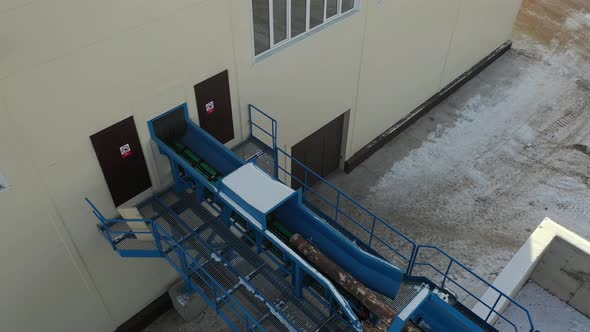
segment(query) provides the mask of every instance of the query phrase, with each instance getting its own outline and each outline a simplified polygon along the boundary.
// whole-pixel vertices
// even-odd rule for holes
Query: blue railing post
[[[368,245],[370,249],[371,247],[373,237],[374,235],[374,231],[376,223],[376,216],[373,216],[373,221],[370,236]]]
[[[340,196],[341,196],[339,191],[338,190],[336,206],[335,218],[335,222],[338,223],[338,219],[340,208]]]
[[[307,170],[304,170],[304,182],[303,191],[305,192],[308,187],[307,182]]]
[[[250,103],[248,106],[248,118],[249,132],[251,136],[253,135],[252,118],[252,106]]]
[[[454,260],[450,259],[446,270],[444,276],[441,286],[441,288],[444,288],[445,283],[447,279],[449,271],[450,271],[451,266]]]
[[[296,263],[295,266],[295,277],[294,275],[295,281],[295,295],[298,299],[302,297],[303,279],[304,280],[303,276],[303,272],[298,263]]]
[[[279,173],[279,169],[278,162],[279,164],[278,155],[277,137],[278,135],[278,125],[275,119],[272,120],[273,126],[273,155],[275,163],[275,178],[278,179]]]
[[[159,232],[158,227],[156,223],[152,221],[151,223],[152,227],[152,231],[155,243],[157,248],[160,253],[161,256],[164,256],[164,253]]]
[[[490,311],[486,317],[485,320],[487,322],[489,318],[492,314],[494,312],[495,308],[502,296],[502,294],[499,294],[494,304],[490,310]]]
[[[113,250],[117,251],[117,247],[114,243],[110,229],[103,214],[98,209],[87,197],[84,197],[85,201],[89,204],[92,210],[92,212],[102,225],[109,239],[109,242]]]
[[[405,273],[409,276],[412,276],[413,270],[418,254],[419,248],[421,246],[414,244],[413,243],[413,247],[409,262],[408,263],[407,272]]]

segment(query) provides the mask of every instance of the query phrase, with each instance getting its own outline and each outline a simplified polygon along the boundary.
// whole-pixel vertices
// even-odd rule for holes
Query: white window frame
[[[295,43],[326,27],[359,11],[361,0],[354,0],[353,8],[342,14],[342,8],[343,0],[337,0],[337,13],[331,17],[327,19],[327,0],[324,0],[324,15],[322,23],[310,29],[310,16],[311,0],[306,0],[306,27],[304,32],[294,37],[291,36],[291,4],[292,0],[286,0],[286,39],[275,43],[274,38],[274,17],[273,6],[274,0],[268,0],[269,34],[269,39],[270,45],[269,49],[257,54],[256,53],[254,33],[254,16],[252,0],[249,0],[250,4],[250,11],[252,26],[252,49],[255,62],[259,61],[266,58],[287,46]]]

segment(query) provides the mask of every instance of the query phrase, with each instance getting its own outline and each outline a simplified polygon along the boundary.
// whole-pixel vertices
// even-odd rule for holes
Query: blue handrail
[[[481,303],[490,310],[485,319],[487,321],[493,313],[511,325],[512,325],[516,332],[518,331],[517,327],[510,321],[497,311],[495,309],[501,298],[505,298],[512,304],[521,309],[526,316],[530,326],[530,331],[535,331],[534,324],[529,311],[520,304],[467,267],[459,261],[443,250],[433,245],[417,245],[416,254],[409,275],[414,276],[418,276],[414,271],[414,266],[428,266],[444,277],[440,287],[444,287],[445,282],[448,280],[460,288],[469,295]],[[490,306],[481,299],[465,288],[448,275],[453,264],[458,266],[488,287],[494,290],[499,294],[493,306]],[[431,249],[445,256],[449,261],[445,272],[440,270],[429,262],[422,262],[417,260],[422,249]]]
[[[337,215],[342,215],[369,234],[369,242],[358,239],[366,244],[369,248],[373,248],[373,239],[375,239],[387,247],[400,257],[407,262],[406,271],[409,271],[411,259],[417,244],[404,234],[385,222],[385,221],[331,183],[309,168],[304,164],[281,149],[277,147],[277,151],[283,156],[292,161],[304,169],[305,174],[310,174],[337,192],[337,201],[335,205],[324,196],[320,194],[312,188],[304,181],[298,178],[284,168],[279,165],[279,169],[303,185],[305,189],[314,193],[321,199],[329,205],[336,209]],[[409,257],[403,254],[376,235],[374,231],[377,223],[401,237],[411,249]],[[371,230],[359,222],[348,213],[344,212],[341,207],[342,197],[344,198],[370,216],[372,221]]]
[[[492,313],[503,319],[517,331],[516,325],[510,321],[495,309],[502,296],[523,311],[527,318],[531,332],[536,331],[530,314],[527,309],[514,300],[441,249],[432,245],[418,245],[406,235],[399,231],[344,192],[301,162],[277,146],[276,150],[284,157],[294,162],[304,170],[304,180],[299,179],[283,167],[279,166],[279,170],[287,176],[304,186],[305,190],[313,193],[323,201],[336,210],[336,220],[339,215],[343,215],[354,224],[366,232],[370,234],[368,243],[357,237],[358,240],[364,242],[369,248],[373,249],[373,239],[375,239],[399,256],[407,263],[406,275],[411,276],[418,276],[414,271],[414,266],[429,266],[444,277],[440,287],[444,287],[445,282],[449,281],[456,285],[480,303],[487,307],[491,311],[484,320],[488,321]],[[499,293],[496,303],[492,306],[488,305],[482,299],[466,289],[448,275],[453,264],[459,266],[482,282],[487,286]],[[375,226],[377,222],[398,235],[412,248],[410,258],[407,257],[385,241],[375,234]],[[441,253],[450,260],[445,272],[441,271],[429,262],[424,262],[418,261],[419,251],[427,248],[433,249]],[[368,215],[373,218],[372,225],[370,230],[341,209],[341,197],[348,199],[352,204]],[[325,196],[309,186],[306,181],[308,172],[321,182],[336,191],[336,202],[335,204],[325,197]],[[286,184],[286,181],[281,180],[277,175],[278,180]],[[306,203],[313,205],[310,201]]]

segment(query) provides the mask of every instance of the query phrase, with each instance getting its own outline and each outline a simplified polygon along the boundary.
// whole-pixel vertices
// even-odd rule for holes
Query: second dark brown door
[[[325,177],[335,170],[339,167],[344,124],[344,114],[343,114],[307,137],[292,147],[292,154],[294,158],[300,161],[320,176]],[[306,178],[304,170],[297,162],[293,161],[291,166],[292,174],[303,182],[305,181],[311,186],[319,180],[313,175],[308,173]],[[303,186],[296,180],[292,182],[292,188],[297,189]]]
[[[234,138],[233,122],[229,81],[228,71],[226,70],[194,86],[196,101],[200,126],[210,134],[222,143],[226,143]]]

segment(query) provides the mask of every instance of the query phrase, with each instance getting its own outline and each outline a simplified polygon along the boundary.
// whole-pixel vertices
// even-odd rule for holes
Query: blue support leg
[[[302,296],[303,281],[304,281],[302,269],[297,265],[295,265],[294,283],[295,287],[295,295],[297,298],[301,298]]]
[[[231,226],[231,222],[230,220],[233,210],[227,206],[222,206],[222,211],[221,215],[224,222],[228,227]]]
[[[263,234],[260,232],[256,231],[256,243],[257,251],[258,253],[262,253],[263,249],[262,246],[264,238]]]
[[[173,188],[176,193],[181,193],[185,191],[185,190],[189,188],[189,186],[182,178],[178,164],[177,164],[169,158],[170,163],[174,182]]]
[[[197,183],[195,186],[195,192],[197,200],[200,203],[206,200],[205,196],[204,195],[204,186],[201,185]]]

